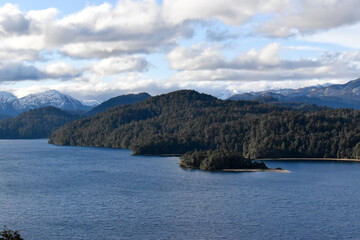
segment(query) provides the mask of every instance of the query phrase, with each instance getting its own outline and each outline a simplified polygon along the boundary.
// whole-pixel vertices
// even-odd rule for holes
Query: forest
[[[53,132],[48,142],[59,145],[94,146],[131,149],[134,154],[152,155],[173,154],[184,154],[189,151],[212,150],[219,150],[239,153],[246,158],[255,159],[273,157],[298,157],[305,158],[309,157],[326,158],[360,158],[360,112],[352,109],[337,109],[306,107],[294,109],[287,107],[252,101],[226,101],[190,90],[182,90],[146,99],[138,103],[123,106],[115,107],[93,117],[81,119],[66,125]]]
[[[53,131],[61,126],[65,124],[73,121],[79,118],[79,116],[71,114],[54,107],[46,107],[44,108],[36,109],[23,113],[16,117],[12,118],[5,119],[0,121],[0,139],[25,139],[44,138],[48,138]]]

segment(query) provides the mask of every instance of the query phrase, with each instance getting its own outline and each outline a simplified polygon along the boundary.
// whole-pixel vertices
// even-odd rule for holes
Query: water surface
[[[131,156],[131,152],[127,150],[96,148],[55,146],[47,144],[47,140],[1,140],[0,145],[0,225],[6,225],[12,229],[18,229],[25,239],[357,239],[360,235],[360,210],[358,202],[360,198],[360,163],[332,162],[268,162],[269,167],[280,167],[293,171],[289,173],[255,172],[247,173],[226,173],[183,170],[177,164],[180,160],[175,157],[153,157]]]

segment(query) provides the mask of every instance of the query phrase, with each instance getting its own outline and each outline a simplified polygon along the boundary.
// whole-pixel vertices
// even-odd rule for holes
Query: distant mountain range
[[[0,139],[35,138],[47,138],[51,133],[51,132],[64,124],[86,116],[92,116],[98,113],[103,112],[112,107],[134,103],[149,98],[149,94],[145,93],[124,95],[109,99],[91,110],[86,112],[84,110],[91,107],[80,103],[79,101],[71,97],[53,90],[38,94],[33,94],[23,98],[18,99],[10,93],[4,92],[0,93],[0,102],[2,109],[6,114],[0,114]],[[24,111],[24,112],[15,117],[20,111]],[[32,110],[25,111],[30,108]]]
[[[21,113],[32,109],[36,109],[49,106],[55,107],[63,110],[72,111],[88,111],[93,107],[85,105],[78,100],[68,95],[63,94],[58,91],[54,90],[50,90],[48,91],[36,94],[31,94],[19,99],[11,93],[5,92],[0,92],[0,115],[15,116]]]
[[[233,95],[227,100],[254,100],[266,102],[287,102],[300,103],[313,104],[321,106],[325,106],[335,108],[349,108],[360,109],[360,78],[349,82],[345,84],[336,84],[325,86],[315,86],[303,88],[295,89],[287,89],[273,90],[258,92],[253,92]]]
[[[80,114],[88,116],[91,116],[104,111],[112,107],[126,104],[130,104],[147,99],[147,98],[152,97],[147,93],[121,95],[110,99],[99,104],[95,101],[80,101],[70,96],[55,90],[51,90],[41,93],[28,95],[22,98],[18,98],[9,92],[0,92],[0,120],[5,118],[17,116],[21,113],[34,109],[37,109],[50,106],[76,114]]]

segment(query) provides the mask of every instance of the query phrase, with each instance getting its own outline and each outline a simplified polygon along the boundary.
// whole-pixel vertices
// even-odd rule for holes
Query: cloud
[[[174,82],[189,81],[232,81],[237,82],[260,81],[287,81],[291,80],[296,81],[314,79],[349,79],[356,78],[360,69],[360,53],[356,51],[352,51],[343,53],[325,53],[321,57],[314,59],[305,59],[287,60],[280,57],[281,44],[276,43],[271,43],[259,50],[252,49],[231,59],[222,55],[218,48],[202,48],[198,46],[194,46],[188,49],[183,47],[176,48],[167,56],[173,69],[180,70],[170,79]]]
[[[161,15],[161,10],[155,1],[151,0],[143,1],[133,1],[126,0],[118,2],[114,7],[107,3],[97,6],[90,6],[77,13],[56,21],[46,35],[46,40],[49,45],[61,45],[61,52],[69,56],[84,58],[100,58],[113,56],[121,54],[138,53],[148,53],[167,46],[173,46],[181,37],[191,36],[192,32],[190,28],[185,24],[170,24],[164,21]]]
[[[42,79],[47,77],[47,75],[36,67],[30,65],[26,65],[22,63],[10,62],[8,63],[1,63],[0,66],[0,81],[11,81],[32,80],[37,80]]]
[[[170,86],[168,87],[166,83],[160,82],[154,79],[147,77],[140,73],[129,72],[112,78],[105,82],[99,77],[95,76],[94,75],[90,81],[78,81],[60,82],[51,86],[41,85],[38,82],[28,87],[21,87],[13,91],[14,94],[19,97],[25,96],[31,93],[35,93],[42,92],[47,90],[54,89],[66,94],[68,94],[79,99],[94,100],[101,102],[110,98],[113,97],[131,92],[132,93],[147,92],[155,95],[177,89]],[[5,91],[9,89],[1,89]]]
[[[6,35],[20,35],[29,31],[29,22],[22,13],[22,12],[17,9],[14,5],[10,4],[7,4],[0,8],[0,30],[1,34]]]
[[[46,66],[44,71],[48,76],[50,78],[56,78],[69,79],[73,78],[78,77],[80,76],[83,70],[84,69],[78,69],[67,63],[63,62],[55,62],[57,63],[48,64],[50,65]]]
[[[94,64],[92,69],[95,73],[100,75],[103,76],[107,76],[116,75],[125,72],[140,72],[145,71],[147,70],[149,65],[148,63],[144,58],[140,57],[133,56],[131,57],[113,57],[105,59],[102,60]]]
[[[171,23],[176,24],[186,21],[193,20],[208,20],[217,19],[229,25],[238,26],[248,21],[256,15],[260,13],[269,13],[283,9],[288,6],[290,0],[254,0],[250,1],[246,0],[214,0],[210,1],[206,0],[163,0],[163,13],[166,20]]]
[[[169,53],[168,58],[173,69],[180,70],[215,70],[222,69],[245,70],[251,70],[262,71],[272,69],[277,69],[292,70],[298,68],[313,67],[319,65],[315,61],[303,59],[302,60],[292,61],[284,60],[280,59],[279,53],[281,46],[277,43],[270,43],[260,50],[252,49],[231,59],[226,58],[219,50],[219,47],[210,47],[204,48],[198,45],[192,47],[188,49],[184,47],[178,47]]]
[[[201,0],[196,1],[188,0],[163,0],[163,14],[165,19],[169,22],[175,24],[188,21],[205,21],[218,20],[228,25],[235,26],[239,26],[256,19],[253,25],[258,27],[252,30],[255,34],[259,33],[268,36],[285,38],[297,35],[309,35],[335,28],[355,24],[360,22],[360,16],[357,10],[358,4],[358,0],[346,0],[348,1],[334,0],[325,1],[321,0],[255,0],[251,1],[241,0],[211,0],[213,1]],[[221,38],[221,35],[211,34],[214,32],[209,32],[208,40]]]
[[[80,76],[85,69],[78,69],[66,63],[62,62],[53,63],[48,65],[42,69],[32,65],[21,62],[0,62],[0,82],[8,82],[21,81],[32,80],[36,81],[43,80],[55,79],[60,80],[71,80]]]
[[[287,37],[299,34],[313,34],[317,32],[331,29],[346,25],[350,25],[360,22],[360,16],[357,10],[359,2],[356,0],[349,0],[345,1],[337,0],[326,1],[320,0],[304,0],[300,1],[292,1],[292,6],[283,11],[277,12],[276,14],[276,18],[260,26],[259,31],[269,36],[280,37]]]
[[[161,5],[155,0],[121,0],[113,5],[107,3],[89,6],[78,12],[65,16],[59,16],[57,9],[51,8],[38,11],[21,11],[16,5],[8,4],[0,7],[0,81],[14,84],[18,81],[27,80],[37,80],[31,90],[55,87],[59,90],[79,96],[100,98],[110,94],[145,91],[155,94],[183,88],[192,88],[213,93],[226,89],[230,91],[249,88],[260,89],[276,86],[296,86],[310,83],[357,78],[360,67],[359,54],[355,51],[317,55],[323,49],[314,49],[311,43],[292,42],[311,47],[292,46],[283,48],[279,43],[271,43],[259,49],[257,44],[272,41],[267,38],[258,38],[259,33],[269,37],[292,37],[296,35],[298,40],[305,40],[298,35],[308,35],[308,41],[331,42],[359,48],[360,44],[356,40],[360,18],[356,12],[357,5],[355,0],[342,1],[338,0],[323,1],[319,0],[226,0],[198,1],[182,0],[163,0]],[[220,42],[237,39],[233,45],[251,43],[254,48],[245,50],[234,57],[229,57]],[[284,59],[282,49],[289,50],[317,50],[313,58]],[[142,75],[152,66],[165,70],[160,74],[150,69],[149,75],[161,75],[163,81]],[[245,33],[251,32],[256,37],[242,40],[232,32],[241,33],[244,29]],[[180,47],[179,43],[194,45],[190,47]],[[167,55],[167,63],[162,58],[163,54]],[[193,31],[199,31],[192,40]],[[174,71],[168,70],[169,63]],[[173,76],[164,76],[176,72]],[[46,61],[53,62],[46,66]],[[149,62],[145,59],[150,59],[155,62]],[[27,87],[23,92],[30,91]],[[200,41],[211,41],[206,43]]]
[[[57,14],[57,10],[52,8],[39,11],[30,11],[27,13],[21,12],[15,5],[9,4],[0,7],[0,39],[1,43],[0,48],[0,59],[12,59],[13,61],[28,60],[34,60],[38,58],[41,51],[47,48],[44,39],[47,27],[55,20],[55,15]]]
[[[76,58],[106,58],[122,54],[143,53],[150,53],[162,49],[172,47],[181,39],[192,35],[192,30],[189,25],[184,23],[174,24],[166,22],[162,17],[161,8],[155,0],[132,1],[128,0],[121,0],[114,6],[107,3],[95,6],[89,6],[79,12],[57,19],[58,10],[51,8],[43,10],[24,12],[20,11],[16,5],[8,4],[0,7],[0,39],[3,46],[0,46],[0,58],[8,52],[18,59],[33,60],[40,56],[41,51],[59,51],[68,56]],[[26,51],[25,57],[20,53]]]

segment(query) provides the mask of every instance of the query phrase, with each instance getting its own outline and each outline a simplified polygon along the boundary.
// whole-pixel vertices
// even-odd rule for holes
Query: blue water
[[[220,173],[184,170],[176,164],[180,161],[175,157],[153,157],[131,156],[131,152],[126,150],[78,147],[66,147],[49,145],[46,140],[14,140],[0,142],[0,226],[5,225],[12,229],[17,229],[25,239],[197,239],[359,239],[360,235],[360,164],[332,162],[267,162],[270,167],[280,167],[293,171],[290,173],[271,173],[267,172],[243,173]]]

